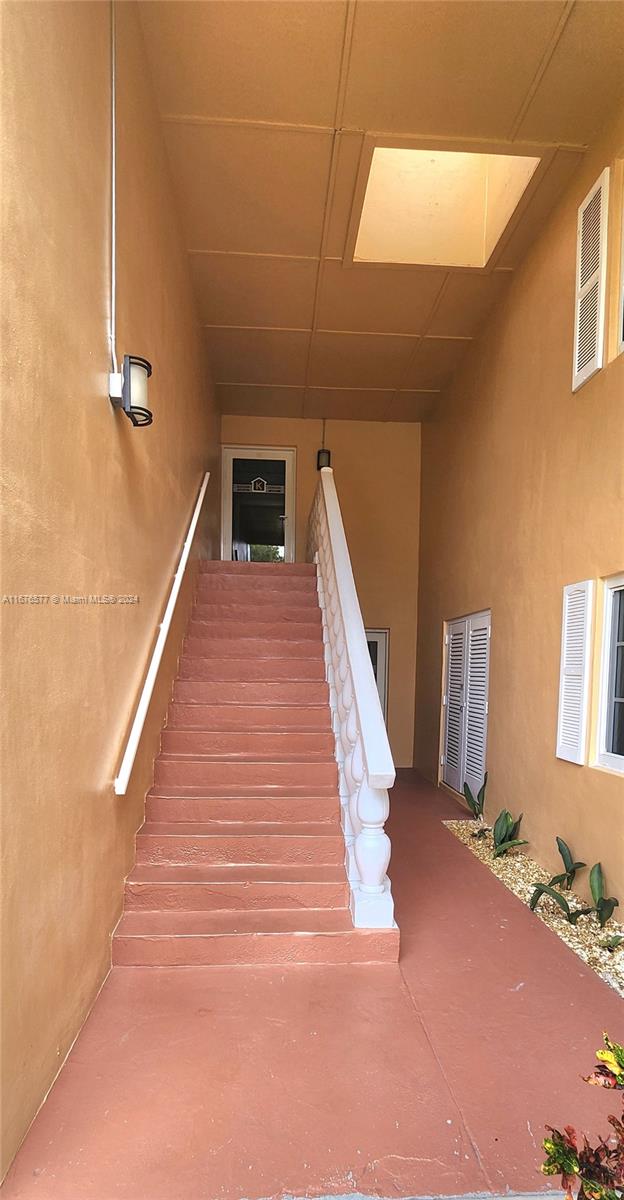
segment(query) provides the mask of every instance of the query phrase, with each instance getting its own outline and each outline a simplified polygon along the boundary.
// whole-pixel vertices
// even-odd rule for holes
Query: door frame
[[[259,461],[276,460],[285,462],[285,497],[284,562],[294,562],[296,551],[296,449],[292,447],[262,447],[237,444],[222,445],[221,462],[221,560],[231,560],[232,552],[232,508],[233,462],[235,458],[246,458]]]
[[[376,678],[377,689],[379,694],[384,720],[387,725],[388,690],[389,640],[390,629],[379,628],[365,628],[366,641],[376,641],[378,648],[378,672]]]

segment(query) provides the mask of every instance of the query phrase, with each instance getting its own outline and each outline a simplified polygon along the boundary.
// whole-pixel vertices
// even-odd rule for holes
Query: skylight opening
[[[448,266],[485,267],[541,160],[537,157],[374,147],[354,254],[354,262],[375,262]]]

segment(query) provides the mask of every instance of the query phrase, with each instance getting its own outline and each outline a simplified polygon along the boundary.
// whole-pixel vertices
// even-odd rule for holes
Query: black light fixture
[[[151,425],[154,415],[147,406],[148,392],[147,382],[152,373],[151,363],[143,357],[125,354],[123,360],[123,372],[110,374],[109,396],[114,407],[121,408],[135,427]]]
[[[317,452],[317,471],[331,466],[331,454],[330,450],[325,448],[325,429],[326,421],[323,417],[322,430],[322,447]]]

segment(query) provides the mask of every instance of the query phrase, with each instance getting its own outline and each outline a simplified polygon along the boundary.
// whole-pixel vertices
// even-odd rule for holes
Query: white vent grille
[[[609,171],[607,167],[579,208],[577,232],[577,257],[573,389],[576,390],[594,374],[603,365],[606,292],[606,266]]]
[[[589,580],[564,587],[563,598],[562,633],[557,742],[556,755],[571,762],[584,763],[586,755],[587,725],[590,672],[590,649],[593,590],[593,582]]]
[[[459,771],[460,764],[463,702],[465,636],[463,629],[450,632],[448,655],[448,683],[447,704],[448,708],[447,717],[445,759],[450,769]]]

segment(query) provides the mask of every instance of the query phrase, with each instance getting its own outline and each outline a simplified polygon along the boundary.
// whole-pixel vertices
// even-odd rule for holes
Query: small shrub
[[[547,1125],[549,1136],[544,1139],[543,1145],[547,1157],[541,1169],[546,1176],[559,1175],[566,1190],[566,1200],[619,1200],[624,1196],[624,1122],[611,1114],[608,1119],[613,1131],[607,1139],[599,1138],[596,1146],[591,1146],[586,1136],[577,1134],[573,1127],[566,1126],[563,1132]],[[605,1032],[604,1037],[605,1048],[595,1052],[600,1064],[585,1080],[589,1083],[611,1089],[624,1090],[624,1047],[611,1041]]]
[[[527,840],[520,840],[518,836],[523,814],[515,821],[509,810],[503,809],[497,818],[493,828],[494,854],[495,858],[505,854],[510,850],[518,846],[528,844]]]
[[[469,808],[476,820],[483,818],[486,788],[488,775],[486,771],[483,784],[475,798],[468,783],[464,782],[464,795]]]
[[[464,782],[464,796],[470,810],[478,826],[472,836],[478,838],[484,837],[489,831],[484,819],[484,809],[486,790],[488,775],[486,771],[484,781],[476,797],[474,795],[468,783]]]
[[[563,912],[566,918],[570,924],[576,925],[580,917],[591,914],[594,910],[590,907],[578,909],[572,909],[567,899],[562,894],[549,884],[536,884],[533,894],[530,900],[530,908],[534,911],[540,899],[545,895],[554,900]]]
[[[566,890],[570,890],[573,884],[577,871],[585,867],[587,863],[581,862],[575,862],[571,852],[565,841],[561,838],[557,836],[556,841],[565,869],[563,873],[553,877],[550,881],[550,886],[560,885],[564,885]]]
[[[600,947],[606,950],[610,953],[614,953],[624,942],[624,935],[614,934],[616,935],[611,935],[605,939],[600,943]]]
[[[603,928],[611,917],[615,908],[619,906],[619,902],[617,898],[613,897],[605,898],[604,893],[604,879],[601,864],[597,862],[592,868],[590,874],[590,888],[595,908],[601,928]]]

